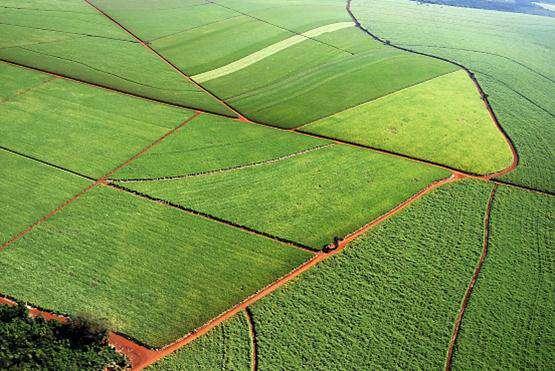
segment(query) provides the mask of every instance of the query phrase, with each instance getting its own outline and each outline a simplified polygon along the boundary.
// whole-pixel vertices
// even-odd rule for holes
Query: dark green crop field
[[[0,2],[0,304],[24,303],[7,311],[18,316],[0,322],[0,364],[17,369],[118,369],[129,362],[130,369],[196,370],[555,369],[553,246],[553,196],[555,173],[555,17],[550,17],[552,4],[515,2],[490,4],[480,0],[264,0],[5,0]]]

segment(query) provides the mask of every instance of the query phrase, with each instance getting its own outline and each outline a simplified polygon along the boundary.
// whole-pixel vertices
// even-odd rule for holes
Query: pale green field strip
[[[334,236],[343,237],[391,209],[432,182],[449,176],[449,172],[415,162],[345,146],[336,145],[324,148],[271,164],[248,168],[243,170],[168,181],[133,183],[125,183],[126,187],[237,223],[251,228],[294,241],[319,249],[333,241]]]
[[[354,26],[353,22],[341,22],[326,25],[304,32],[300,35],[296,35],[267,47],[224,66],[204,73],[192,76],[193,80],[201,83],[221,77],[230,74],[262,60],[276,53],[286,49],[294,45],[326,33],[330,33],[341,29]]]
[[[555,45],[555,24],[553,18],[523,14],[433,5],[419,6],[416,2],[407,0],[354,0],[352,9],[361,22],[373,32],[399,45],[405,45],[417,50],[456,60],[475,72],[501,124],[515,145],[519,155],[519,167],[503,177],[504,181],[553,192],[553,174],[555,170],[555,152],[552,145],[555,137],[554,117],[548,112],[555,112],[555,90],[552,82],[555,78],[555,48],[547,46]]]
[[[147,368],[147,370],[174,370],[192,371],[222,370],[247,371],[251,370],[250,360],[251,354],[248,324],[246,318],[243,313],[239,313],[227,321],[218,326],[205,335]]]
[[[440,75],[454,71],[458,68],[447,63],[407,53],[400,52],[394,49],[380,46],[373,42],[361,32],[353,28],[348,28],[337,32],[346,32],[357,41],[353,45],[368,44],[368,51],[358,53],[353,55],[312,40],[295,45],[236,72],[207,82],[205,86],[223,98],[235,108],[242,112],[249,118],[287,128],[297,127],[355,106]]]
[[[311,132],[375,147],[439,163],[461,170],[481,174],[499,171],[510,165],[512,161],[512,154],[508,144],[492,120],[472,81],[463,70],[458,70],[382,97],[372,101],[336,114],[303,127],[304,131]]]
[[[294,133],[210,115],[201,115],[147,153],[115,174],[113,178],[120,179],[169,177],[210,171],[260,162],[277,158],[324,145],[331,142]]]
[[[182,122],[194,114],[190,111],[154,103],[64,80],[56,79],[0,104],[0,144],[4,146],[40,159],[96,178],[120,164]],[[4,68],[3,75],[8,71],[25,71],[14,67]],[[44,76],[36,72],[24,72],[30,76]]]
[[[479,369],[550,369],[555,363],[555,335],[553,331],[555,320],[555,285],[553,232],[555,227],[553,217],[555,202],[553,196],[542,195],[501,186],[496,193],[491,213],[489,251],[465,313],[454,356],[453,368],[458,370]]]
[[[421,198],[408,208],[372,229],[351,244],[342,253],[323,262],[296,280],[253,305],[252,310],[257,332],[260,370],[274,370],[285,364],[291,369],[326,369],[331,365],[338,365],[347,370],[381,370],[404,369],[438,370],[443,368],[444,358],[460,303],[481,251],[483,231],[483,219],[491,186],[481,182],[463,182],[446,185]]]
[[[45,308],[71,314],[86,313],[94,318],[106,318],[114,329],[154,346],[160,347],[180,337],[211,319],[304,262],[311,254],[301,250],[215,222],[105,187],[97,187],[89,192],[25,236],[0,254],[0,278],[3,293]]]
[[[0,214],[0,246],[6,242],[15,235],[21,232],[68,199],[89,185],[88,181],[53,168],[5,151],[0,149],[0,204],[3,210]]]
[[[207,94],[200,90],[142,45],[114,39],[82,36],[57,32],[37,30],[12,26],[0,25],[0,58],[10,61],[98,84],[138,95],[152,98],[179,105],[201,109],[221,114],[232,115],[229,110]],[[109,23],[105,26],[111,28],[117,27]],[[66,13],[69,18],[73,13]],[[63,29],[63,23],[58,26]],[[44,17],[40,14],[35,17]]]

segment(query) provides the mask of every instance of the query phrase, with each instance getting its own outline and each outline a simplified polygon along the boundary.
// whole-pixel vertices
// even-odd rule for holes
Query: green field
[[[447,171],[406,160],[349,147],[338,145],[324,148],[268,165],[183,179],[148,182],[126,183],[125,186],[158,198],[164,199],[262,231],[308,245],[318,249],[332,242],[335,236],[343,237],[379,216],[419,191],[433,181],[448,177]]]
[[[201,115],[147,153],[117,173],[114,177],[119,179],[134,178],[150,178],[186,175],[267,161],[330,144],[328,141],[270,128],[210,115]]]
[[[0,58],[25,65],[69,76],[74,78],[184,106],[203,109],[218,113],[232,115],[229,110],[174,71],[154,54],[83,1],[84,14],[57,10],[49,11],[47,16],[42,11],[14,9],[4,9],[0,18]]]
[[[545,190],[553,190],[553,174],[555,170],[555,153],[551,144],[555,137],[555,85],[555,47],[555,22],[549,17],[432,5],[420,6],[415,2],[407,0],[381,0],[377,1],[355,0],[352,7],[355,14],[369,30],[393,43],[452,59],[463,64],[475,72],[479,81],[483,86],[502,125],[516,146],[520,159],[518,168],[503,178],[508,181]]]
[[[103,187],[94,189],[5,250],[0,255],[2,292],[45,308],[54,308],[59,311],[72,314],[84,312],[94,317],[107,318],[114,328],[153,346],[162,346],[180,337],[219,314],[300,264],[311,255],[307,252],[221,224],[197,217],[118,191]]]
[[[512,153],[501,132],[497,129],[489,115],[473,83],[464,71],[460,70],[427,81],[342,112],[303,127],[303,131],[320,134],[412,156],[447,165],[454,168],[476,173],[490,173],[501,170],[510,165],[512,161]]]
[[[0,213],[0,246],[4,243],[65,201],[88,186],[90,182],[68,173],[62,172],[46,165],[31,161],[20,156],[0,149],[0,203],[2,207],[2,213]]]
[[[204,336],[188,346],[177,351],[171,355],[152,365],[148,370],[215,370],[219,369],[226,370],[250,370],[251,346],[247,321],[242,312],[217,327]]]
[[[510,369],[516,366],[523,369],[550,369],[555,361],[555,337],[551,328],[554,322],[555,304],[553,293],[555,289],[553,237],[554,225],[552,215],[555,204],[552,196],[540,195],[501,186],[496,193],[492,209],[489,248],[489,253],[462,323],[462,327],[453,362],[454,369]]]
[[[482,247],[483,218],[491,187],[480,183],[466,182],[444,187],[416,202],[413,206],[368,232],[338,255],[322,263],[291,284],[255,304],[252,308],[258,336],[260,370],[273,370],[285,365],[292,369],[325,369],[330,365],[339,365],[346,369],[438,369],[442,368],[454,321],[465,289],[472,274]]]
[[[179,109],[126,96],[59,79],[55,79],[42,84],[11,98],[0,106],[0,145],[25,153],[87,175],[93,177],[99,177],[125,161],[146,146],[194,114],[190,110]],[[22,70],[28,81],[38,80],[46,75],[40,73],[30,72],[4,64],[0,64],[0,76],[20,75]]]
[[[555,17],[433,5],[407,0],[3,0],[0,7],[0,295],[70,316],[69,327],[81,328],[77,314],[105,332],[114,330],[124,337],[110,336],[110,349],[133,350],[132,367],[165,370],[443,369],[453,348],[453,369],[551,369],[555,363],[553,249],[553,183],[555,171]],[[91,337],[78,335],[60,345],[46,329],[52,322],[31,326],[21,314],[23,329],[2,327],[0,366],[43,369],[70,363],[72,351],[94,359],[95,349],[78,350],[70,343]],[[327,249],[347,236],[333,254]],[[452,0],[471,5],[485,0]],[[72,368],[100,369],[92,363]]]

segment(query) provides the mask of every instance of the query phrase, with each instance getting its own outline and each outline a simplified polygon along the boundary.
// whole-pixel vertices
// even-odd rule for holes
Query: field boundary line
[[[10,23],[0,22],[0,25],[4,25],[14,27],[27,28],[37,30],[53,32],[65,34],[70,35],[77,35],[85,37],[90,37],[107,39],[111,40],[118,41],[133,43],[138,43],[138,41],[121,39],[98,35],[83,33],[73,32],[69,31],[65,31],[54,29],[45,28],[28,26],[24,25],[14,24]]]
[[[7,241],[0,246],[0,253],[12,244],[16,242],[33,230],[38,226],[42,224],[65,208],[67,206],[72,203],[91,190],[101,184],[106,184],[108,178],[115,173],[142,155],[161,142],[167,137],[175,132],[202,113],[197,112],[185,120],[177,126],[167,132],[162,136],[139,151],[130,158],[114,168],[79,192],[59,205],[54,209],[17,234],[13,236]]]
[[[207,176],[222,173],[231,172],[275,163],[302,155],[322,149],[336,145],[335,143],[330,143],[321,145],[298,151],[289,154],[266,160],[259,161],[222,168],[180,175],[149,178],[124,178],[120,179],[116,178],[109,178],[110,181],[121,183],[145,182],[169,181],[196,177]]]
[[[278,28],[296,35],[302,36],[308,39],[318,43],[345,53],[352,55],[357,54],[347,50],[339,47],[330,43],[328,43],[310,36],[302,35],[302,33],[297,31],[292,30],[282,26],[278,25],[252,15],[246,12],[241,11],[233,8],[229,6],[220,4],[216,1],[209,0],[208,2],[218,6],[232,11],[247,17],[269,25]]]
[[[251,371],[258,371],[258,346],[257,333],[253,316],[252,312],[249,306],[247,306],[244,311],[247,322],[250,340],[251,342]]]
[[[370,146],[319,134],[310,133],[301,129],[290,129],[251,120],[242,115],[240,118],[223,114],[169,102],[128,92],[100,84],[83,80],[34,67],[29,66],[0,58],[2,62],[23,68],[51,75],[60,77],[67,80],[118,93],[129,96],[146,100],[152,102],[179,108],[197,111],[219,117],[231,119],[235,119],[239,121],[268,128],[275,130],[296,133],[300,135],[331,141],[337,144],[347,145],[370,151],[402,158],[427,165],[441,168],[446,170],[463,174],[473,178],[488,181],[492,178],[498,176],[498,173],[494,173],[482,175],[450,167],[446,165],[415,157]]]
[[[386,40],[374,34],[364,27],[351,10],[351,4],[352,0],[347,0],[346,6],[346,10],[353,20],[358,28],[376,41],[388,46],[407,52],[443,61],[457,66],[465,71],[474,84],[479,93],[490,116],[495,126],[500,132],[512,152],[513,158],[511,165],[500,171],[482,176],[483,179],[489,180],[494,177],[501,177],[514,170],[517,166],[519,162],[519,156],[513,142],[506,131],[501,125],[489,101],[488,96],[482,88],[475,75],[471,70],[462,64],[446,58],[423,52],[418,51],[391,43],[389,40]]]
[[[46,161],[30,155],[0,145],[0,150],[19,156],[26,159],[31,160],[52,168],[77,176],[84,179],[92,181],[96,181],[96,179],[92,177],[86,175],[69,169],[52,163]]]
[[[446,184],[458,181],[467,177],[463,174],[454,173],[449,177],[433,182],[386,213],[370,222],[356,231],[348,235],[338,243],[337,248],[328,252],[318,251],[312,257],[289,272],[243,300],[177,340],[161,348],[152,348],[138,340],[113,330],[109,335],[109,342],[120,352],[126,355],[130,359],[133,370],[140,370],[156,362],[199,338],[220,324],[283,286],[326,259],[339,253],[351,242],[363,233],[390,218],[430,192]],[[44,309],[39,309],[45,313],[53,313],[59,317],[70,317]],[[0,294],[0,298],[8,296]],[[103,185],[111,186],[108,182]]]
[[[218,102],[228,110],[232,112],[240,118],[244,116],[226,102],[204,87],[195,81],[176,65],[140,38],[128,28],[114,18],[95,4],[90,0],[83,0],[88,4],[115,24],[135,39],[143,46],[148,49],[180,75],[184,78],[199,90],[210,96],[214,100]]]
[[[80,79],[76,77],[72,77],[64,74],[47,70],[40,68],[27,65],[0,57],[0,61],[7,64],[21,68],[54,76],[76,83],[87,85],[87,86],[102,89],[111,92],[120,94],[140,99],[173,107],[195,111],[231,119],[235,119],[235,116],[231,116],[194,107],[162,100],[156,98],[130,92],[98,83]]]
[[[547,190],[543,190],[525,186],[497,179],[490,181],[494,184],[511,187],[516,188],[520,190],[534,193],[546,196],[555,196],[555,193]]]
[[[14,101],[20,97],[25,95],[26,94],[42,87],[55,80],[60,78],[56,76],[52,76],[47,79],[29,87],[16,92],[14,93],[16,94],[11,95],[4,99],[0,98],[0,105]]]
[[[454,352],[463,319],[475,285],[477,281],[488,253],[490,233],[490,225],[491,211],[498,185],[496,183],[492,188],[487,204],[483,221],[484,228],[483,235],[483,244],[482,251],[471,279],[465,292],[461,303],[459,311],[454,324],[452,334],[447,351],[444,368],[446,371],[450,371],[452,367]]]
[[[317,254],[318,250],[302,243],[284,238],[265,232],[225,219],[200,211],[160,198],[132,189],[126,187],[112,182],[108,180],[105,185],[113,189],[121,191],[143,199],[187,213],[191,215],[203,218],[215,222],[239,229],[247,233],[267,238],[298,249],[308,252],[312,254]]]
[[[408,207],[414,202],[432,191],[446,184],[458,181],[465,178],[465,175],[453,174],[449,177],[430,184],[386,213],[368,223],[356,231],[348,235],[340,241],[336,248],[328,252],[318,251],[313,257],[291,271],[245,299],[179,339],[161,348],[154,350],[150,349],[149,358],[147,362],[133,365],[133,369],[139,370],[146,367],[181,348],[202,336],[218,325],[265,297],[326,259],[339,253],[351,242],[359,236],[367,231]]]

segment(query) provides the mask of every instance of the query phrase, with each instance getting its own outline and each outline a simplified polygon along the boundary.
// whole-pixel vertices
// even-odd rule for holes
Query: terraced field
[[[312,369],[471,368],[549,368],[553,363],[552,311],[551,228],[552,190],[550,104],[552,36],[545,36],[555,25],[544,17],[500,13],[431,6],[446,17],[437,21],[428,8],[400,0],[359,1],[327,0],[163,0],[159,1],[103,0],[31,0],[23,3],[7,0],[0,4],[0,176],[0,296],[25,301],[39,313],[59,313],[63,318],[79,314],[109,323],[111,345],[130,358],[132,369]],[[525,43],[510,54],[500,46],[499,23],[513,19]],[[451,31],[442,28],[457,16],[462,11],[469,19]],[[460,41],[478,43],[489,52],[451,46]],[[415,45],[418,32],[438,44]],[[490,30],[476,37],[468,28],[476,26]]]

